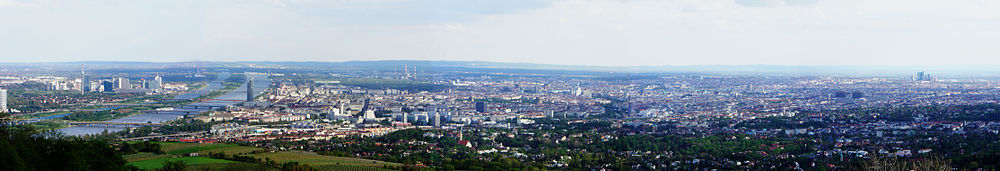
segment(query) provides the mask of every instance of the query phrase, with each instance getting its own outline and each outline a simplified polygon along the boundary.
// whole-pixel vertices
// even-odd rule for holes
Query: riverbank
[[[194,107],[182,109],[189,105],[234,105],[242,102],[246,96],[246,92],[237,90],[246,89],[246,85],[241,86],[231,89],[221,84],[232,74],[220,74],[217,81],[209,82],[205,88],[186,94],[178,95],[168,103],[173,109],[159,111],[155,113],[142,112],[143,110],[129,112],[140,112],[138,113],[128,113],[127,116],[116,117],[115,119],[105,120],[105,122],[130,123],[163,123],[171,121],[190,115],[203,113],[211,110],[206,108],[196,109],[190,109]],[[135,126],[121,125],[103,125],[98,127],[86,126],[77,126],[59,129],[64,134],[73,136],[78,135],[98,134],[104,132],[113,132],[125,130]],[[270,78],[265,75],[255,75],[255,81],[253,86],[255,90],[253,93],[259,94],[271,86]],[[160,108],[165,108],[169,106],[157,106]],[[185,97],[182,99],[175,98],[177,97]],[[198,100],[200,99],[210,99],[208,100]]]

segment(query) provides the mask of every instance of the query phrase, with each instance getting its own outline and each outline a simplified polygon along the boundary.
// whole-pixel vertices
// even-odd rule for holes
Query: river
[[[160,123],[172,121],[180,118],[187,114],[181,113],[180,111],[195,113],[199,113],[211,110],[206,108],[198,109],[191,109],[190,106],[207,105],[205,104],[218,105],[233,105],[241,103],[246,100],[246,85],[245,84],[234,90],[230,91],[216,98],[220,100],[208,100],[189,104],[183,107],[167,110],[161,110],[160,113],[145,113],[107,121],[107,122],[130,123]],[[67,135],[72,136],[92,134],[97,134],[105,131],[114,132],[125,130],[127,127],[120,125],[96,125],[94,126],[76,126],[64,128],[57,130]],[[224,72],[219,74],[219,76],[216,81],[209,82],[207,86],[199,90],[188,93],[175,96],[174,99],[193,99],[209,93],[216,90],[223,88],[222,82],[231,76],[232,73]],[[254,94],[258,95],[267,89],[271,83],[269,77],[265,75],[254,75]]]

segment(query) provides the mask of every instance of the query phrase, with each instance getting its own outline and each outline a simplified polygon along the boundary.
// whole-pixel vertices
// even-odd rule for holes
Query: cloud
[[[32,5],[32,4],[24,2],[13,0],[0,0],[0,8],[22,8],[31,7]]]
[[[141,59],[171,61],[198,58],[204,60],[284,60],[325,61],[409,59],[426,60],[471,60],[596,65],[691,65],[714,64],[871,65],[897,64],[906,65],[981,63],[1000,64],[1000,49],[990,47],[1000,42],[1000,24],[994,21],[1000,14],[1000,1],[957,0],[953,1],[914,0],[904,3],[888,0],[643,0],[617,1],[606,0],[504,1],[388,0],[360,1],[275,0],[271,1],[57,1],[24,9],[0,10],[0,21],[4,21],[5,27],[0,27],[0,57],[12,61],[64,61],[66,56],[85,56],[94,60],[132,60]],[[20,1],[0,0],[0,7],[10,7]]]
[[[540,0],[506,0],[502,1],[480,0],[396,0],[388,1],[384,0],[368,1],[277,1],[283,5],[276,5],[299,15],[316,18],[333,22],[364,24],[397,25],[411,25],[462,22],[474,20],[484,15],[506,14],[515,13],[546,7],[550,5],[550,1]]]
[[[806,6],[815,4],[819,0],[733,0],[739,5],[749,7],[767,7],[788,6]]]
[[[784,0],[784,3],[791,6],[803,6],[812,5],[818,2],[818,0]]]
[[[464,25],[460,24],[431,24],[427,25],[420,25],[413,27],[416,29],[424,30],[437,31],[441,31],[458,32],[467,31],[466,27]]]
[[[743,6],[754,7],[769,7],[781,5],[784,5],[784,1],[780,0],[735,0],[736,3]]]

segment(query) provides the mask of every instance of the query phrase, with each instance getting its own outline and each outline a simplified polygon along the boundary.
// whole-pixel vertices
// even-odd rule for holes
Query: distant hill
[[[173,62],[106,61],[55,62],[45,63],[0,63],[0,67],[12,69],[27,68],[79,68],[81,64],[86,65],[88,69],[129,69],[152,68],[193,67],[209,68],[224,67],[246,67],[250,65],[295,68],[314,69],[353,70],[389,69],[403,70],[404,65],[407,69],[420,71],[433,70],[467,70],[472,69],[480,71],[503,72],[541,72],[564,71],[604,73],[646,73],[669,72],[699,72],[722,73],[776,73],[809,74],[894,74],[911,74],[921,71],[927,71],[931,73],[956,74],[989,74],[1000,72],[1000,66],[990,65],[932,66],[868,66],[864,65],[844,66],[808,66],[786,65],[704,65],[628,66],[593,66],[522,63],[489,62],[485,61],[443,61],[421,60],[385,60],[381,61],[356,61],[334,62],[302,61],[245,61],[227,62],[205,61]]]
[[[307,66],[338,67],[345,68],[371,68],[400,67],[404,65],[418,70],[430,68],[464,68],[487,69],[508,69],[527,70],[584,71],[604,73],[646,73],[669,72],[700,72],[723,73],[789,73],[812,74],[894,74],[910,75],[920,71],[926,71],[934,73],[957,74],[982,74],[1000,72],[1000,66],[988,65],[935,66],[870,66],[862,65],[840,66],[808,66],[786,65],[679,65],[673,66],[669,65],[663,66],[593,66],[522,63],[489,62],[481,61],[437,61],[415,60],[389,60],[387,61],[357,61],[335,62],[240,62],[266,65]]]

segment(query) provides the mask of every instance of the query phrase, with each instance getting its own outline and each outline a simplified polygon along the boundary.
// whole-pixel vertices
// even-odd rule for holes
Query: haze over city
[[[499,1],[398,0],[382,1],[305,1],[296,0],[250,1],[47,1],[3,0],[0,4],[1,36],[0,47],[2,62],[129,61],[175,62],[182,61],[314,61],[407,60],[484,61],[576,65],[620,66],[691,65],[891,65],[914,66],[965,65],[1000,65],[1000,49],[993,47],[1000,39],[999,2],[975,0],[938,1],[928,0],[905,1],[875,0],[791,0],[557,1],[527,0]]]

